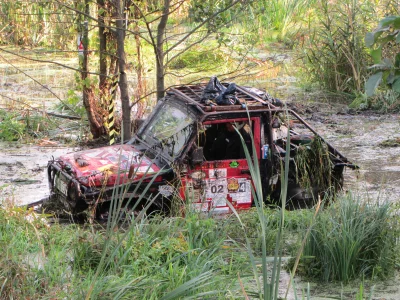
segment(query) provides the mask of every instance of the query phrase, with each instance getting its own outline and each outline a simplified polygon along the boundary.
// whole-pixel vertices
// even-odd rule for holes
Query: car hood
[[[145,175],[150,176],[159,172],[160,168],[156,165],[148,158],[131,145],[123,144],[125,145],[116,145],[81,151],[64,155],[59,158],[58,162],[63,170],[72,175],[83,184],[88,184],[96,186],[105,185],[114,185],[117,181],[119,173],[119,179],[118,183],[125,183],[130,181],[139,179]]]

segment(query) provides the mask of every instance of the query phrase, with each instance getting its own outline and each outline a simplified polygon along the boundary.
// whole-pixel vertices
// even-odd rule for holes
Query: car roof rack
[[[268,109],[280,109],[269,101],[261,98],[261,97],[247,88],[242,86],[236,86],[236,97],[240,100],[240,105],[219,105],[214,102],[207,103],[203,102],[201,97],[205,88],[207,84],[202,82],[201,84],[191,85],[183,85],[178,87],[170,88],[167,92],[167,94],[174,94],[194,104],[206,112],[213,111],[243,110],[247,108],[251,110],[256,109],[265,109],[267,105]],[[222,83],[223,87],[228,87],[229,83]]]

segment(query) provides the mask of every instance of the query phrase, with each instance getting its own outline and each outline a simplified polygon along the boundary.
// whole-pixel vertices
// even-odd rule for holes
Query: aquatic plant
[[[325,212],[318,215],[317,219],[305,246],[302,262],[305,267],[305,274],[314,278],[319,278],[323,281],[329,281],[333,280],[347,282],[360,276],[379,277],[387,277],[393,272],[396,260],[396,237],[397,233],[394,221],[391,217],[390,203],[366,203],[351,193],[344,195],[333,204],[325,208]]]

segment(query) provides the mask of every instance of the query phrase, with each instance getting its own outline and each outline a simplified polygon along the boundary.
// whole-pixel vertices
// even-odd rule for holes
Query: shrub
[[[18,140],[23,137],[22,136],[26,127],[24,123],[17,119],[17,114],[15,113],[8,113],[4,110],[0,110],[0,138],[1,140],[10,141],[14,141]]]
[[[360,199],[349,193],[327,208],[318,217],[305,246],[302,262],[305,266],[305,274],[326,281],[334,280],[346,282],[359,276],[389,276],[394,269],[396,258],[396,233],[390,215],[390,204],[380,204],[362,203]]]
[[[365,67],[368,63],[369,57],[364,45],[364,34],[368,29],[367,27],[374,18],[374,7],[367,1],[359,0],[361,1],[348,0],[331,2],[333,1],[322,0],[316,7],[315,19],[313,22],[316,26],[311,27],[300,48],[303,52],[303,59],[307,70],[306,74],[310,74],[310,81],[320,83],[322,87],[330,91],[345,92],[362,92],[364,80],[367,71]]]

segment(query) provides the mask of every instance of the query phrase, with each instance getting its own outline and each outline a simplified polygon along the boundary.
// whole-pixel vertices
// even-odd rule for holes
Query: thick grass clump
[[[238,292],[237,274],[248,261],[247,254],[231,243],[227,243],[226,228],[216,220],[188,212],[185,217],[170,218],[146,217],[125,221],[125,224],[118,223],[109,230],[99,226],[61,225],[55,224],[48,226],[42,217],[23,208],[8,207],[0,209],[0,244],[2,251],[0,255],[0,294],[2,299],[122,299],[175,299],[191,297],[223,299]]]
[[[233,261],[230,252],[224,251],[225,233],[223,227],[218,227],[215,220],[201,217],[196,214],[190,214],[183,218],[154,218],[139,222],[136,222],[122,233],[112,237],[108,235],[110,245],[102,249],[104,254],[97,267],[95,276],[90,279],[91,283],[87,296],[98,298],[106,297],[112,299],[124,298],[135,299],[173,299],[197,295],[206,295],[218,298],[223,298],[231,283],[230,277],[239,270],[232,265]]]
[[[341,198],[318,215],[314,226],[306,242],[302,260],[304,265],[306,274],[324,281],[337,281],[348,282],[353,279],[365,276],[376,277],[386,277],[393,273],[396,260],[396,237],[398,233],[393,219],[390,215],[390,204],[364,203],[357,197],[349,193]]]

